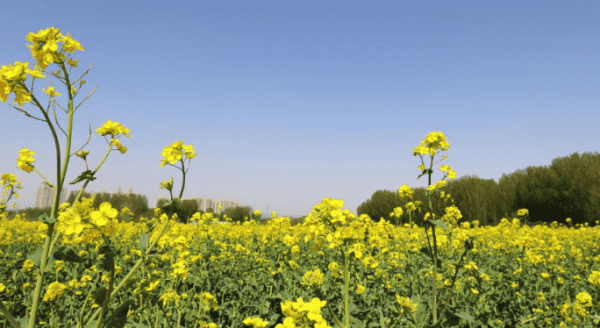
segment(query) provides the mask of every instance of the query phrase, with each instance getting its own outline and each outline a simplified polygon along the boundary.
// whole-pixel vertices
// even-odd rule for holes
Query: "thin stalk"
[[[57,187],[51,214],[51,218],[55,218],[57,213],[64,180],[69,161],[73,122],[73,96],[71,91],[71,87],[68,75],[64,74],[67,86],[69,98],[68,105],[68,116],[69,114],[67,141],[66,147],[65,160],[62,173],[60,166],[61,162],[60,149],[60,145],[54,128],[47,113],[32,94],[32,98],[42,111],[51,130],[55,144],[57,155]],[[36,283],[28,328],[34,328],[36,324],[36,319],[44,274],[46,267],[50,245],[54,230],[55,222],[48,224],[47,234],[44,243],[44,248],[40,265],[38,278]],[[60,63],[60,65],[66,73],[64,63]],[[19,83],[28,91],[24,82]]]
[[[0,310],[3,314],[8,320],[15,328],[21,328],[18,322],[13,318],[4,305],[4,304],[1,300],[0,303]]]
[[[141,265],[144,259],[145,258],[140,258],[131,270],[119,285],[114,289],[113,293],[116,294],[131,277],[133,274]],[[168,219],[164,222],[164,226],[157,238],[149,245],[145,253],[146,255],[151,250],[162,236],[166,230],[169,226],[170,220]],[[100,307],[88,321],[88,324],[96,318],[100,314],[101,310]]]
[[[344,298],[345,314],[345,318],[346,328],[350,328],[349,322],[350,318],[349,309],[349,284],[350,278],[349,265],[348,256],[346,256],[344,251],[342,248],[342,254],[344,258],[344,268],[345,266],[344,273],[345,284],[344,289]]]

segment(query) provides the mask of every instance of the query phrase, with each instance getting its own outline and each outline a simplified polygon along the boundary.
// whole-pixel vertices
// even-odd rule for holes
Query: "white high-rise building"
[[[222,199],[214,200],[210,198],[202,197],[192,197],[188,198],[184,198],[181,200],[185,200],[192,199],[198,201],[199,205],[198,211],[201,210],[205,213],[208,208],[212,208],[218,214],[218,206],[221,205],[223,211],[228,208],[233,208],[237,206],[245,206],[242,204],[237,202],[230,199]],[[171,199],[161,194],[160,196],[156,198],[155,207],[158,206],[158,201],[162,199],[169,200]]]
[[[35,208],[43,208],[48,207],[53,205],[54,199],[56,193],[55,189],[50,187],[43,182],[38,188],[36,197]],[[67,198],[67,189],[63,187],[60,198],[59,204],[66,202]]]

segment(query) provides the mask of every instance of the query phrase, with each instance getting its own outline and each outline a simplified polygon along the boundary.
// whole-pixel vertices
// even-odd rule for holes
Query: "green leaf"
[[[84,180],[88,180],[93,181],[96,179],[93,175],[95,174],[90,170],[85,170],[87,171],[82,172],[79,177],[78,177],[70,183],[71,185],[76,184]]]
[[[27,256],[27,258],[33,262],[36,266],[38,268],[39,268],[41,264],[41,260],[43,253],[43,248],[39,247],[32,253]]]
[[[363,321],[362,321],[358,318],[351,315],[350,316],[350,327],[363,328],[365,327],[365,325]]]
[[[96,320],[98,319],[94,320],[88,323],[85,327],[86,328],[95,328],[97,324],[98,320]]]
[[[26,317],[22,318],[15,318],[15,319],[19,324],[21,328],[27,327],[29,322],[29,317]]]
[[[102,305],[107,295],[108,290],[104,287],[100,287],[92,292],[92,294],[95,304]]]
[[[446,222],[443,221],[439,219],[434,219],[436,220],[427,220],[426,222],[430,223],[431,224],[435,225],[447,231],[450,231],[450,229]]]
[[[54,259],[69,262],[83,263],[83,259],[71,249],[66,248],[68,247],[63,246],[59,246],[55,252],[53,254]]]
[[[53,256],[50,256],[47,260],[47,261],[44,272],[52,272],[53,270],[55,260]]]
[[[129,299],[122,304],[117,308],[114,311],[106,321],[104,328],[123,328],[127,322],[127,315],[130,306],[134,302],[130,299]]]
[[[469,323],[472,324],[476,321],[475,320],[468,312],[460,312],[455,314],[457,317],[465,320]]]
[[[443,322],[444,326],[457,326],[460,322],[461,317],[460,317],[453,313],[448,310],[446,310],[444,314],[444,318],[445,320]],[[440,325],[442,322],[443,321],[440,321]]]
[[[385,319],[383,313],[381,309],[381,307],[379,307],[377,308],[380,315],[380,327],[386,327]]]
[[[109,245],[104,245],[99,249],[99,254],[104,254],[104,257],[100,260],[100,264],[99,266],[102,270],[110,272],[114,267],[114,261],[113,252]]]
[[[474,244],[472,239],[470,238],[466,240],[465,241],[465,249],[470,251],[471,250],[474,248]]]
[[[149,239],[148,235],[144,232],[143,231],[138,242],[138,248],[141,250],[142,254],[142,258],[145,254],[145,252],[149,243]]]
[[[38,217],[38,221],[48,224],[49,224],[53,223],[57,221],[57,218],[51,218],[45,213]]]
[[[417,310],[415,314],[415,319],[416,317],[417,324],[421,326],[426,321],[428,317],[426,309],[427,307],[425,303],[422,299],[420,295],[412,295],[411,299],[413,303],[417,304]]]
[[[431,259],[433,260],[433,256],[427,247],[422,247],[420,250],[421,253],[426,255],[427,256]]]

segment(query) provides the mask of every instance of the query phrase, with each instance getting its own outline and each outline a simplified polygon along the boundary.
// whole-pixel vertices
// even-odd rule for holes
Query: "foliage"
[[[114,204],[114,208],[121,212],[126,206],[134,215],[134,217],[138,216],[142,213],[146,213],[148,210],[148,201],[146,195],[132,194],[112,194],[104,192],[102,193],[95,193],[96,197],[94,198],[93,207],[99,208],[101,203],[108,202]],[[76,198],[78,192],[71,191],[67,199],[67,203],[72,206]],[[81,197],[92,198],[92,193],[88,192],[84,192]],[[128,220],[124,215],[121,220]]]
[[[175,225],[158,241],[157,250],[144,264],[145,271],[137,270],[131,280],[113,295],[117,299],[124,299],[133,294],[126,325],[130,327],[162,325],[167,320],[171,326],[192,327],[194,321],[214,322],[219,327],[246,327],[241,322],[249,318],[261,318],[272,328],[286,319],[280,305],[301,298],[307,303],[314,298],[327,301],[319,314],[335,328],[334,316],[343,317],[343,303],[340,291],[344,285],[341,264],[343,260],[338,248],[329,248],[327,242],[304,239],[311,230],[301,225],[288,226],[283,218],[277,218],[264,226],[250,224],[216,225]],[[465,248],[461,242],[467,235],[474,238],[474,251],[458,274],[453,295],[440,301],[459,314],[456,327],[488,326],[493,327],[527,327],[529,323],[539,322],[541,326],[558,327],[562,321],[570,326],[593,327],[598,324],[600,291],[599,265],[585,260],[595,256],[600,238],[600,226],[577,230],[563,224],[532,228],[506,221],[496,226],[479,228],[454,227],[452,244],[447,233],[439,233],[438,248],[446,255]],[[399,227],[386,224],[369,224],[358,231],[363,249],[360,259],[353,255],[350,267],[350,302],[353,327],[410,327],[409,305],[404,310],[396,295],[416,303],[415,317],[424,318],[429,305],[431,260],[427,254],[411,250],[423,247],[427,242],[423,229]],[[95,309],[91,307],[101,301],[87,296],[109,285],[102,278],[107,272],[92,267],[101,251],[94,240],[75,242],[77,238],[70,237],[57,245],[69,249],[83,261],[50,266],[43,285],[58,281],[70,287],[53,301],[41,302],[39,321],[54,326],[58,317],[64,325],[74,328],[81,312],[87,318]],[[0,222],[0,247],[4,260],[0,272],[4,289],[0,294],[0,299],[18,319],[23,318],[35,278],[26,262],[43,243],[43,237],[36,233],[42,223],[17,220]],[[160,227],[142,223],[119,223],[119,232],[114,238],[116,277],[120,282],[134,265],[144,240]],[[447,292],[455,270],[444,262],[439,272],[438,291]],[[316,267],[323,273],[323,284],[316,288],[302,285],[303,277]],[[576,297],[584,292],[592,296],[593,307],[585,307]],[[163,304],[163,300],[176,296],[180,301]],[[300,253],[291,251],[296,245]],[[569,305],[570,311],[561,310]]]
[[[390,214],[393,210],[393,209],[402,205],[402,200],[398,197],[397,192],[386,190],[378,190],[372,194],[371,198],[359,205],[357,209],[357,215],[359,216],[365,214],[369,215],[374,221],[379,222],[381,218],[383,218],[388,221],[392,220],[396,224],[395,218],[391,218]]]
[[[251,214],[253,211],[250,207],[246,206],[245,207],[237,206],[233,208],[227,208],[224,212],[230,220],[232,222],[238,222],[242,223],[246,220],[244,219],[247,218],[247,220],[251,220]]]

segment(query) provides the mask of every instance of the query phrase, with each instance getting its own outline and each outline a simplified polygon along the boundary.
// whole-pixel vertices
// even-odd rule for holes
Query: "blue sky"
[[[70,57],[79,59],[79,67],[69,74],[76,79],[94,62],[74,106],[78,105],[97,84],[96,92],[75,111],[71,152],[76,151],[87,141],[91,122],[88,164],[93,171],[108,151],[108,142],[94,131],[109,119],[129,127],[132,138],[120,138],[128,153],[112,151],[86,190],[114,192],[118,187],[146,195],[152,208],[159,194],[168,195],[158,184],[174,177],[174,191],[180,193],[182,171],[169,165],[159,169],[162,149],[177,141],[193,145],[197,153],[186,176],[185,197],[228,198],[260,210],[291,216],[305,215],[324,198],[340,198],[352,213],[378,189],[397,190],[404,183],[414,188],[427,186],[427,179],[418,179],[420,159],[411,152],[431,131],[443,131],[451,147],[434,158],[448,155],[448,161],[434,165],[433,184],[443,177],[439,165],[449,164],[459,177],[470,175],[493,180],[528,166],[548,166],[553,158],[599,151],[598,91],[600,16],[600,1],[539,1],[316,2],[208,2],[172,0],[167,7],[163,1],[117,1],[81,2],[69,1],[4,3],[0,8],[0,66],[28,60],[34,67],[26,35],[52,26],[79,41],[86,51],[77,51]],[[1,173],[16,173],[24,188],[19,191],[18,208],[32,207],[41,178],[35,171],[29,174],[15,167],[20,148],[34,150],[37,168],[51,183],[56,183],[56,150],[48,124],[28,117],[8,105],[15,97],[10,95],[7,103],[0,103]],[[67,108],[66,87],[55,77],[35,80],[34,93],[46,108],[49,98],[40,90],[51,84],[64,96],[56,98],[63,108]],[[82,159],[72,156],[64,182],[70,182],[86,169]],[[64,155],[66,138],[54,122],[52,105],[49,110]],[[39,107],[26,103],[22,108],[36,117],[44,118]],[[56,106],[59,125],[66,130],[69,116]]]

